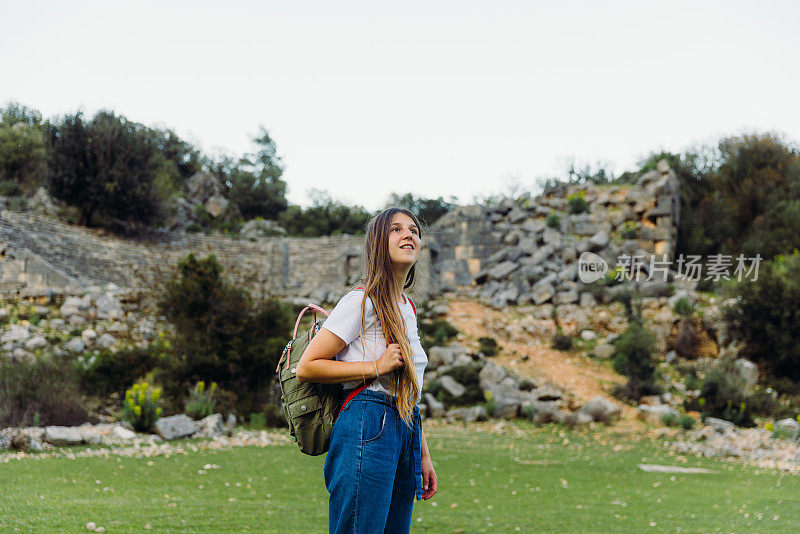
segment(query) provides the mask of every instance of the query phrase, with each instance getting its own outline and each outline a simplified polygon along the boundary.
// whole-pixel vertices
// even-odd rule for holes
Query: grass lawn
[[[799,477],[725,462],[675,455],[646,437],[633,442],[629,436],[616,435],[615,428],[573,431],[557,426],[535,427],[525,422],[508,423],[500,432],[492,422],[465,426],[428,422],[426,430],[440,482],[439,493],[429,501],[418,501],[415,507],[412,531],[419,532],[796,532],[800,531],[800,482]],[[86,532],[86,523],[90,521],[110,532],[170,532],[327,532],[327,497],[322,474],[324,458],[303,456],[292,444],[262,448],[252,447],[143,458],[119,457],[15,459],[0,464],[0,532]],[[716,474],[645,473],[636,467],[639,462],[716,469]]]

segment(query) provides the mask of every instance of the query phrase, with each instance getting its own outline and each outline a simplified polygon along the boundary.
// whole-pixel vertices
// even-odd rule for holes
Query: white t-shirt
[[[360,338],[361,326],[361,304],[364,294],[364,290],[353,290],[343,296],[322,326],[344,341],[347,345],[335,356],[336,360],[350,362],[373,361],[380,358],[387,346],[379,321],[376,317],[371,299],[365,301],[365,336],[363,346]],[[417,399],[417,404],[421,399],[421,392],[423,384],[423,375],[428,359],[422,347],[418,332],[416,316],[410,301],[404,294],[405,303],[398,303],[406,329],[406,333],[411,346],[420,393]],[[389,375],[382,375],[379,379],[372,382],[367,389],[378,391],[391,395],[391,380]],[[343,383],[345,391],[360,386],[360,381]],[[365,378],[374,377],[374,368],[370,368],[370,373],[365,374]]]

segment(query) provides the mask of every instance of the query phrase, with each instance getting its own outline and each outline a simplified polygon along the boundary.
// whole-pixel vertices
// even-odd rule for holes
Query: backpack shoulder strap
[[[413,310],[415,315],[416,315],[416,310],[415,305],[412,299],[407,295],[406,296]]]

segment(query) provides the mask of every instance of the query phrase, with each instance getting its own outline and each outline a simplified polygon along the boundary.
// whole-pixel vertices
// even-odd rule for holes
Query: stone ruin
[[[512,304],[556,302],[591,305],[592,301],[577,280],[577,258],[585,251],[595,252],[613,266],[621,254],[640,255],[647,264],[651,255],[671,260],[675,249],[679,211],[678,180],[663,160],[656,169],[641,176],[636,184],[612,186],[560,185],[520,204],[508,199],[494,206],[459,206],[429,228],[418,267],[421,281],[414,293],[424,299],[444,291],[463,291],[497,307]],[[100,230],[72,226],[35,213],[14,213],[4,210],[0,214],[0,292],[36,295],[40,294],[75,294],[92,286],[111,283],[124,288],[148,288],[166,265],[173,265],[187,253],[215,254],[228,272],[232,272],[262,294],[335,303],[359,274],[362,236],[330,236],[311,238],[244,236],[221,237],[179,232],[154,232],[137,240],[117,238]],[[582,190],[588,205],[588,213],[567,214],[568,196]],[[560,217],[557,227],[547,226],[546,219],[553,212]],[[660,291],[656,281],[650,290]]]
[[[594,299],[578,280],[578,258],[585,252],[592,252],[603,258],[613,270],[623,255],[640,257],[645,274],[651,258],[668,261],[674,260],[679,215],[679,185],[676,175],[662,160],[657,169],[642,175],[634,185],[599,186],[593,185],[562,185],[521,203],[508,199],[494,206],[460,206],[441,218],[433,225],[427,242],[434,276],[441,290],[464,292],[498,308],[511,304],[578,303],[583,306],[594,304]],[[587,213],[568,214],[568,197],[582,191],[588,206]],[[662,292],[664,283],[654,280],[643,285],[642,294]],[[550,214],[558,215],[558,224],[550,226],[546,221]],[[673,272],[668,281],[675,281]]]

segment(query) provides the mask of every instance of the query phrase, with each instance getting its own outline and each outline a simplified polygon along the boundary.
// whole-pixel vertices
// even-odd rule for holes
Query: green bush
[[[574,214],[583,213],[588,211],[588,204],[585,198],[585,191],[577,191],[577,192],[567,196],[568,205],[568,209],[569,213]]]
[[[559,215],[555,212],[551,211],[546,218],[545,223],[547,227],[555,229],[560,229],[560,219]]]
[[[481,337],[478,339],[479,345],[478,351],[482,353],[487,357],[493,357],[499,352],[500,348],[497,342],[494,338],[488,337]]]
[[[161,341],[142,348],[135,346],[124,346],[115,353],[107,350],[101,350],[96,353],[86,353],[78,357],[76,364],[81,386],[84,392],[90,395],[108,395],[112,393],[123,394],[128,385],[143,377],[157,366],[161,358],[165,357],[164,353],[167,349]]]
[[[684,358],[694,358],[700,355],[698,353],[700,347],[699,328],[698,321],[690,317],[683,317],[680,321],[678,327],[678,333],[675,342],[674,348],[677,354]]]
[[[122,419],[130,423],[134,429],[140,432],[146,432],[151,430],[162,413],[162,408],[158,404],[161,394],[161,388],[155,387],[151,388],[148,382],[144,381],[133,384],[132,388],[126,391],[121,414]]]
[[[0,364],[0,427],[27,426],[34,424],[71,426],[81,424],[87,420],[87,414],[80,396],[78,381],[74,368],[59,358],[48,358],[42,357],[31,361],[11,362],[6,361]]]
[[[556,350],[569,351],[573,346],[573,339],[571,336],[560,333],[554,335],[552,340],[551,347]]]
[[[639,223],[632,221],[625,221],[621,226],[619,230],[619,235],[625,239],[636,239],[639,234]]]
[[[452,339],[458,335],[459,331],[456,327],[444,319],[437,319],[430,321],[426,320],[419,322],[419,329],[422,346],[426,351],[433,346],[438,346],[447,345]]]
[[[537,412],[536,407],[533,403],[529,403],[522,406],[522,411],[525,416],[528,420],[533,420]]]
[[[703,380],[700,387],[701,394],[700,398],[688,402],[686,409],[699,411],[705,416],[710,416],[727,420],[741,426],[750,427],[754,426],[752,406],[748,403],[749,399],[746,390],[746,383],[732,358],[724,358],[718,362],[716,366],[709,371]]]
[[[37,111],[13,102],[0,109],[0,181],[14,184],[11,191],[3,191],[4,187],[0,186],[0,196],[18,196],[31,193],[45,181],[49,151],[41,121],[41,114]]]
[[[0,196],[6,197],[19,196],[23,195],[22,189],[17,181],[13,180],[2,180],[0,183]]]
[[[474,363],[469,364],[454,366],[447,370],[446,374],[450,376],[456,381],[466,388],[465,393],[457,399],[454,398],[443,388],[438,380],[434,380],[428,383],[425,387],[425,391],[430,393],[440,401],[447,405],[470,406],[478,403],[482,403],[487,400],[480,386],[480,367]]]
[[[617,395],[625,399],[637,400],[644,395],[661,393],[654,383],[655,365],[654,355],[655,347],[655,338],[639,321],[631,321],[628,327],[613,343],[616,354],[613,361],[613,368],[619,373],[628,377],[628,382],[616,391]]]
[[[217,389],[217,385],[215,381],[206,389],[205,381],[198,381],[191,390],[185,405],[185,413],[193,419],[198,420],[202,419],[214,413],[217,401],[216,397]]]
[[[223,278],[221,265],[213,255],[201,260],[190,254],[179,263],[177,276],[169,282],[160,304],[161,312],[174,327],[173,349],[167,352],[165,361],[160,364],[156,376],[172,399],[179,400],[193,384],[201,380],[214,381],[231,396],[238,413],[252,413],[264,404],[267,387],[275,373],[276,364],[293,325],[293,313],[290,306],[276,299],[257,302],[246,291]],[[220,407],[226,403],[220,396]]]
[[[682,414],[678,420],[678,424],[682,429],[686,430],[690,430],[695,426],[696,422],[695,418],[687,414]]]
[[[797,312],[797,304],[800,300],[800,253],[796,250],[789,256],[778,255],[775,259],[760,266],[757,280],[745,278],[730,289],[737,298],[737,305],[724,308],[724,316],[732,339],[745,342],[740,356],[757,362],[765,367],[769,375],[778,378],[784,377],[794,381],[800,381],[800,352],[797,341],[800,337],[800,323]]]
[[[662,414],[661,419],[662,423],[666,426],[670,427],[675,426],[679,423],[679,416],[671,412]]]
[[[673,306],[673,313],[674,313],[683,317],[687,317],[691,316],[694,312],[694,306],[690,300],[685,297],[681,297],[683,298],[678,299]]]
[[[261,412],[252,412],[249,417],[249,424],[252,429],[262,429],[267,428],[267,417],[265,413]]]
[[[788,427],[780,426],[778,427],[774,427],[770,436],[774,439],[792,439],[796,437],[796,432]]]
[[[262,413],[265,418],[265,426],[272,428],[288,428],[288,422],[281,406],[273,403],[267,403]]]

